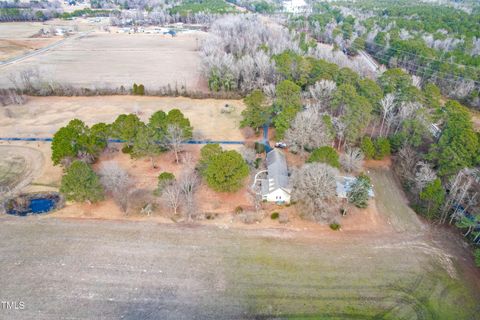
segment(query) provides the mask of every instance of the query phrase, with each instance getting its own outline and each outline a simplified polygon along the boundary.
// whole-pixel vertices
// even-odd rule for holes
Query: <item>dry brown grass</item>
[[[245,108],[241,100],[192,99],[181,97],[149,97],[127,96],[96,96],[94,97],[30,97],[25,105],[7,107],[10,111],[8,115],[4,112],[0,112],[0,136],[51,136],[61,127],[65,125],[73,118],[81,119],[90,125],[100,122],[113,122],[118,115],[125,113],[132,113],[138,110],[140,119],[147,121],[151,114],[159,110],[167,111],[174,108],[178,108],[190,119],[194,129],[194,136],[201,139],[222,140],[244,140],[238,126],[241,119],[240,113]],[[221,109],[226,103],[236,106],[235,111],[229,114],[221,113]]]
[[[123,86],[129,89],[134,82],[144,84],[147,90],[156,90],[167,85],[183,87],[190,91],[206,90],[206,84],[200,72],[201,63],[197,50],[200,41],[206,34],[202,32],[182,33],[175,37],[159,34],[121,34],[102,32],[94,32],[85,37],[71,40],[66,42],[60,46],[41,54],[29,58],[17,63],[0,68],[0,87],[10,87],[11,84],[5,75],[29,68],[38,67],[45,80],[87,88],[115,88]]]

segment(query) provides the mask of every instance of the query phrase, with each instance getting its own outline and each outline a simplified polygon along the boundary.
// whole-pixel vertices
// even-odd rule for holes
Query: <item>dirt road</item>
[[[58,47],[63,44],[67,41],[70,41],[75,39],[79,39],[87,35],[92,31],[87,31],[89,32],[83,32],[78,34],[58,41],[44,47],[31,52],[28,52],[19,56],[13,57],[9,59],[2,61],[0,61],[0,68],[1,68],[8,65],[16,63],[21,61],[41,54]]]

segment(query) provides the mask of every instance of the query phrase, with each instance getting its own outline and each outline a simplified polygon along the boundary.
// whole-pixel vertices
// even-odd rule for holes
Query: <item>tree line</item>
[[[392,68],[401,67],[418,76],[421,81],[427,83],[432,82],[439,86],[443,94],[476,108],[480,108],[480,99],[478,95],[480,82],[480,29],[478,23],[480,16],[478,6],[457,8],[444,5],[419,3],[410,0],[400,1],[376,1],[350,2],[340,1],[333,4],[323,2],[313,4],[311,15],[291,18],[291,27],[306,31],[319,41],[333,44],[338,48],[351,55],[357,54],[359,50],[366,50],[378,61]]]

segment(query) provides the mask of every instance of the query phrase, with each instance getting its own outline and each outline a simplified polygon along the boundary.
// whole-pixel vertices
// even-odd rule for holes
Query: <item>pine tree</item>
[[[76,159],[68,168],[65,175],[62,178],[60,192],[65,195],[67,200],[79,202],[96,202],[102,200],[104,197],[104,191],[99,178],[89,165],[82,161]]]

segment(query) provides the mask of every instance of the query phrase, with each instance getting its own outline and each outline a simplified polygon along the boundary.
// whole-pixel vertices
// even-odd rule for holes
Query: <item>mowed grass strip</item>
[[[421,251],[407,247],[401,250],[376,250],[374,244],[356,243],[337,245],[330,241],[313,245],[294,245],[285,240],[255,242],[241,247],[230,261],[231,275],[229,291],[234,296],[241,297],[245,307],[250,313],[259,317],[311,318],[320,319],[471,319],[474,313],[476,303],[465,283],[457,279],[453,279],[429,256]]]

